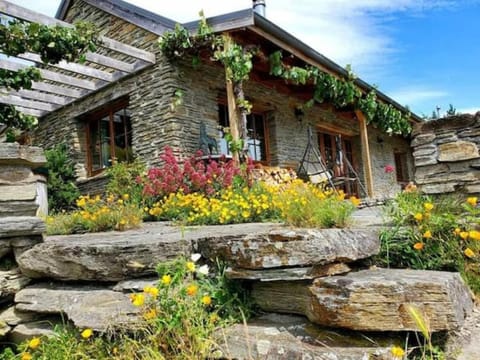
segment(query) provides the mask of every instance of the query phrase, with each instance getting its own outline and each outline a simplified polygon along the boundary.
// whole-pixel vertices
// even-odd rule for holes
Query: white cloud
[[[417,87],[404,88],[392,91],[388,95],[394,99],[401,104],[408,104],[412,106],[419,104],[428,100],[439,99],[445,98],[450,95],[447,91],[428,88],[429,87],[425,87],[415,86]]]

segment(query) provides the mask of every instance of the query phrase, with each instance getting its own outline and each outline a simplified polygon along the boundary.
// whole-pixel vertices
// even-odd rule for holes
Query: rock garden
[[[32,171],[48,163],[40,149],[4,143],[0,151],[0,236],[3,269],[0,275],[2,310],[0,314],[4,348],[0,359],[183,359],[212,358],[259,359],[455,359],[469,339],[463,328],[475,318],[474,299],[480,290],[478,259],[480,247],[478,198],[472,197],[426,197],[411,186],[380,208],[361,204],[359,199],[301,181],[290,171],[272,168],[256,169],[248,164],[240,168],[229,162],[179,161],[170,149],[165,149],[163,168],[145,169],[141,164],[115,165],[109,171],[110,180],[105,194],[82,196],[69,203],[59,198],[67,181],[51,183],[49,199],[62,206],[43,219],[35,215],[41,178]],[[65,177],[69,166],[55,169],[48,165],[51,179]]]

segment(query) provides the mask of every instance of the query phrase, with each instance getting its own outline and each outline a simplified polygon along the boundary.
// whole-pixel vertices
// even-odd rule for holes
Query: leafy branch
[[[55,64],[63,60],[70,61],[78,60],[85,61],[84,54],[88,51],[95,51],[99,42],[97,33],[93,25],[83,22],[76,23],[74,28],[63,27],[58,25],[52,26],[16,20],[10,20],[5,22],[0,22],[0,52],[8,56],[16,56],[26,52],[30,52],[39,54],[44,64]],[[0,87],[9,90],[32,89],[32,82],[41,80],[40,71],[34,67],[28,67],[18,71],[0,70]],[[6,104],[0,104],[0,127],[6,126],[9,130],[10,139],[14,129],[23,130],[31,129],[38,123],[35,117],[23,114],[10,105]]]

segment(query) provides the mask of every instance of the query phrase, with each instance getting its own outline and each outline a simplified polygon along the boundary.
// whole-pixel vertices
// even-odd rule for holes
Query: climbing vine
[[[0,53],[9,56],[16,56],[26,52],[30,52],[39,54],[44,64],[56,64],[62,60],[73,61],[77,59],[81,61],[85,61],[84,54],[88,51],[95,51],[96,46],[99,42],[96,30],[92,25],[84,22],[77,23],[73,29],[57,25],[51,26],[17,20],[0,21]],[[31,89],[32,82],[41,80],[40,71],[34,67],[28,67],[18,71],[0,70],[0,87],[9,90]],[[32,116],[26,115],[16,110],[14,106],[6,104],[0,104],[0,126],[5,126],[9,129],[10,137],[14,129],[23,130],[30,129],[37,124],[37,119]]]
[[[348,106],[352,106],[356,109],[360,109],[366,117],[368,122],[387,133],[407,136],[412,130],[409,120],[410,114],[402,112],[391,105],[378,101],[375,90],[373,90],[364,95],[360,89],[355,83],[355,76],[349,67],[347,67],[347,75],[345,79],[340,79],[321,70],[315,67],[310,66],[304,67],[292,66],[288,66],[283,63],[281,51],[276,51],[269,56],[270,66],[270,74],[284,79],[291,82],[304,85],[308,83],[313,84],[314,88],[312,100],[307,102],[307,106],[311,105],[315,102],[322,103],[327,102],[332,104],[337,108],[342,108]]]
[[[302,67],[285,65],[281,51],[277,51],[269,55],[270,69],[270,74],[292,83],[301,85],[312,84],[314,88],[311,99],[304,106],[311,106],[315,103],[331,103],[337,108],[353,107],[363,112],[368,122],[386,133],[407,136],[412,130],[409,120],[410,115],[378,100],[374,90],[364,94],[360,88],[355,84],[356,78],[351,69],[347,66],[347,76],[339,78],[325,72],[316,67],[308,66]],[[253,67],[252,59],[258,49],[247,49],[238,44],[232,43],[225,47],[225,41],[223,36],[214,34],[201,13],[201,19],[197,33],[193,34],[178,24],[174,30],[163,35],[160,40],[160,47],[164,55],[169,59],[180,58],[187,54],[193,55],[194,66],[199,60],[198,56],[200,49],[210,47],[213,53],[212,59],[220,62],[225,65],[227,77],[235,84],[241,88],[243,81],[249,80],[249,75]],[[243,90],[237,95],[237,104],[250,111],[249,103],[243,98]]]

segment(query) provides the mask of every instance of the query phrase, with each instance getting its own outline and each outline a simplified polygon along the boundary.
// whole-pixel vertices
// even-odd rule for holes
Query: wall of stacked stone
[[[0,148],[0,258],[12,253],[16,256],[37,243],[42,241],[42,234],[46,228],[44,222],[39,216],[46,215],[48,207],[46,203],[45,177],[34,173],[34,169],[44,166],[46,162],[42,149],[36,147],[22,146],[11,143],[1,143]]]
[[[437,194],[457,192],[462,192],[470,194],[480,194],[480,112],[474,115],[466,114],[448,117],[419,124],[414,130],[412,144],[413,154],[415,162],[415,180],[422,191],[428,194]]]

